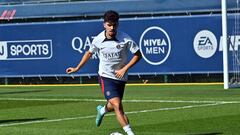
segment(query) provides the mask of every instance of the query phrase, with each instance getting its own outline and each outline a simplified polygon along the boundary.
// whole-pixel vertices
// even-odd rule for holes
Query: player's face
[[[115,37],[117,32],[118,24],[117,22],[111,23],[113,22],[104,22],[104,26],[106,33],[107,38],[114,38]]]

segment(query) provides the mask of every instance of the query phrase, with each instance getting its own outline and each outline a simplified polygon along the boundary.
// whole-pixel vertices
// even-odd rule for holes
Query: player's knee
[[[110,103],[109,102],[106,106],[108,107],[106,108],[108,112],[110,112],[114,111],[113,105]]]
[[[110,100],[110,102],[115,111],[122,111],[123,109],[122,104],[119,98],[114,98]]]
[[[117,104],[113,105],[115,111],[123,112],[123,108],[121,104]]]

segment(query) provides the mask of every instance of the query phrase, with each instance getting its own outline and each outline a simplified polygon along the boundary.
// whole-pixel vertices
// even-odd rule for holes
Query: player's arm
[[[121,69],[116,71],[115,70],[116,76],[116,77],[121,78],[122,78],[127,71],[139,61],[142,57],[141,53],[139,50],[135,53],[134,54],[133,58],[129,61],[130,62]]]
[[[92,55],[93,54],[89,51],[87,51],[84,55],[81,60],[77,66],[78,67],[70,67],[66,69],[66,73],[70,74],[71,73],[76,72],[80,69],[81,69],[84,64],[89,60]]]

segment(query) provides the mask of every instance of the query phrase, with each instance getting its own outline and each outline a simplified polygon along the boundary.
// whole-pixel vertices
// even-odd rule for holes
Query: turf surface
[[[240,89],[223,90],[222,85],[167,85],[165,86],[138,85],[134,86],[127,86],[124,98],[124,108],[130,120],[132,126],[137,135],[239,135],[240,131]],[[105,105],[104,99],[98,86],[44,86],[10,87],[0,86],[0,135],[108,135],[113,132],[123,132],[116,120],[115,115],[111,113],[105,117],[101,126],[96,128],[95,124],[96,106],[99,104]]]

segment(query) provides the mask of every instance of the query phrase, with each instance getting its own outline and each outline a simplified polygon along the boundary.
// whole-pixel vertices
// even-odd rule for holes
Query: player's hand
[[[68,74],[73,73],[77,71],[77,69],[72,67],[70,67],[66,69],[66,73]]]
[[[117,70],[115,72],[115,76],[118,78],[123,78],[124,74],[125,76],[126,70],[122,68],[123,69]]]

